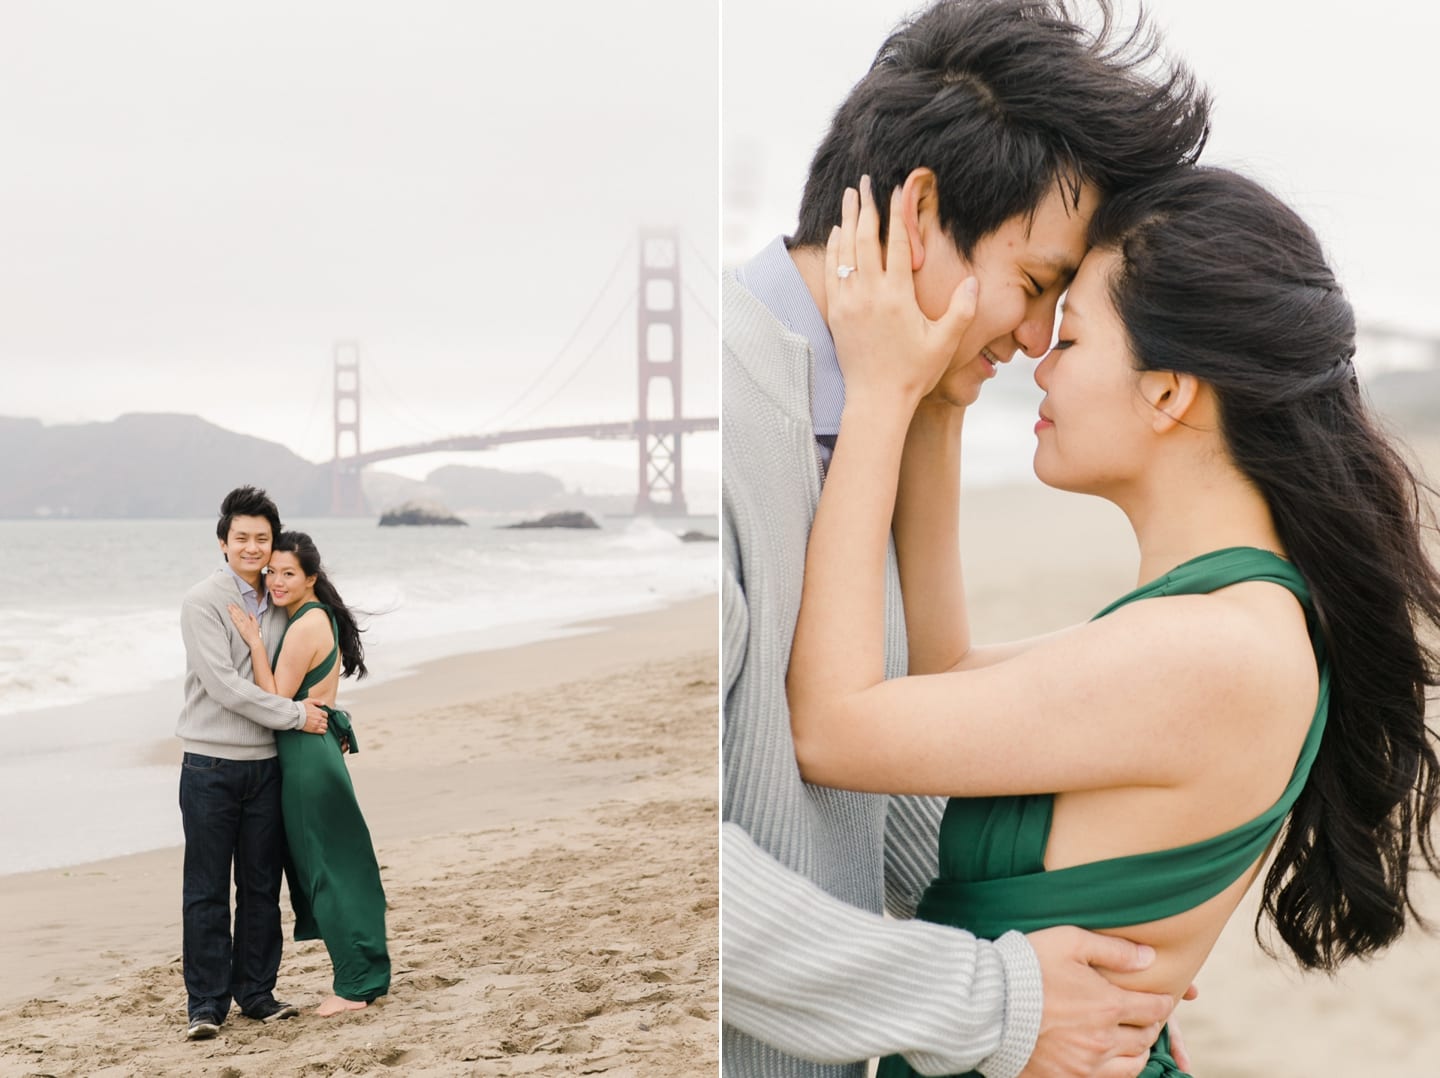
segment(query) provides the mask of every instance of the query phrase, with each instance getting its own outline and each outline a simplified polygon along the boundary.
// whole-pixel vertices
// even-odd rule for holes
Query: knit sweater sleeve
[[[925,888],[939,875],[939,831],[945,805],[945,798],[917,796],[891,796],[887,801],[885,850],[885,909],[893,916],[903,918],[913,917]]]
[[[203,685],[207,694],[221,707],[265,727],[276,730],[299,729],[305,722],[305,704],[265,692],[238,672],[231,657],[228,634],[218,612],[200,599],[188,597],[182,606],[181,629],[188,664]]]
[[[922,1074],[954,1074],[980,1068],[991,1078],[1015,1078],[1034,1046],[1040,1010],[1040,979],[1034,953],[1022,936],[1012,933],[991,944],[954,929],[922,922],[889,920],[846,905],[764,854],[738,825],[726,823],[722,833],[722,1006],[726,1023],[791,1055],[823,1063],[842,1063],[900,1052]]]
[[[743,588],[738,550],[727,519],[722,541],[724,552],[721,575],[721,636],[722,677],[721,700],[728,699],[743,669],[747,648],[749,629],[749,616]]]

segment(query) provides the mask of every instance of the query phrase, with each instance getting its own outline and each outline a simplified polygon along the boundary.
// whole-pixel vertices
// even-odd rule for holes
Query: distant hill
[[[128,414],[106,423],[47,425],[33,419],[0,417],[0,518],[188,518],[213,516],[223,492],[246,483],[265,488],[288,516],[327,516],[331,505],[331,477],[328,467],[309,462],[279,444],[229,431],[194,416],[170,414]],[[550,475],[453,466],[439,469],[422,482],[371,470],[364,474],[367,498],[376,516],[390,504],[419,496],[434,496],[457,512],[526,510],[552,503],[564,490],[560,480]]]
[[[329,472],[277,444],[223,429],[195,416],[169,414],[127,414],[111,422],[48,426],[31,419],[0,418],[0,518],[58,517],[107,518],[213,516],[220,497],[232,487],[248,483],[264,487],[290,515],[320,515],[328,511],[330,497]]]

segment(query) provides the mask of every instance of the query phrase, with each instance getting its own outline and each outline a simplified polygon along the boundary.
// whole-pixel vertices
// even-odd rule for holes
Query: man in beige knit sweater
[[[260,618],[265,639],[276,641],[284,627],[284,611],[269,604],[262,577],[280,521],[276,506],[261,489],[241,486],[224,498],[216,531],[225,565],[188,591],[181,610],[181,627],[186,653],[185,702],[176,727],[184,748],[179,793],[185,836],[183,892],[183,966],[188,999],[187,1038],[198,1041],[216,1036],[233,1000],[245,1016],[265,1023],[295,1016],[299,1009],[273,996],[282,948],[279,901],[284,845],[275,729],[297,729],[324,734],[327,716],[318,706],[265,693],[253,683],[249,647],[234,629],[227,606],[237,603]],[[229,897],[232,869],[236,896],[232,936]]]
[[[1037,356],[1049,346],[1056,302],[1083,256],[1089,214],[1102,196],[1195,157],[1208,129],[1208,98],[1183,68],[1150,64],[1142,41],[1127,48],[1085,33],[1057,1],[952,0],[937,4],[895,32],[837,114],[812,163],[795,236],[777,240],[726,280],[723,301],[723,508],[724,826],[722,840],[722,1056],[726,1074],[742,1078],[860,1078],[865,1058],[898,1052],[924,1074],[982,1071],[988,1078],[1137,1075],[1170,999],[1118,990],[1092,967],[1140,969],[1154,957],[1127,942],[1067,928],[985,942],[957,930],[907,919],[938,868],[939,799],[885,797],[807,786],[795,765],[783,684],[799,601],[806,540],[844,401],[844,387],[825,317],[824,243],[839,218],[843,190],[870,175],[884,212],[892,189],[901,188],[904,219],[885,224],[909,230],[918,300],[936,318],[966,275],[981,279],[979,307],[946,380],[975,387],[1018,349]],[[892,554],[887,592],[887,677],[907,672],[904,616]]]

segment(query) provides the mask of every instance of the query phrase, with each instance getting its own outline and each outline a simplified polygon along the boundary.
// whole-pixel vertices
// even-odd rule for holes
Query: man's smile
[[[993,377],[997,370],[999,365],[1009,361],[1006,359],[1001,359],[992,351],[987,347],[980,350],[980,357],[987,366],[987,377]]]

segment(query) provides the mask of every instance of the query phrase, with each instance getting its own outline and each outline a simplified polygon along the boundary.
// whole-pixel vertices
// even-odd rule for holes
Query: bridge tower
[[[360,452],[360,360],[358,343],[353,341],[337,341],[333,347],[334,389],[332,480],[331,512],[336,515],[362,516],[368,513],[361,480],[361,469],[352,461]]]
[[[685,515],[681,434],[673,425],[666,431],[664,419],[680,420],[682,407],[681,284],[678,233],[675,229],[641,229],[639,235],[639,287],[637,300],[638,416],[636,427],[639,451],[636,515]],[[668,381],[671,392],[670,417],[650,416],[650,391],[655,381]]]

